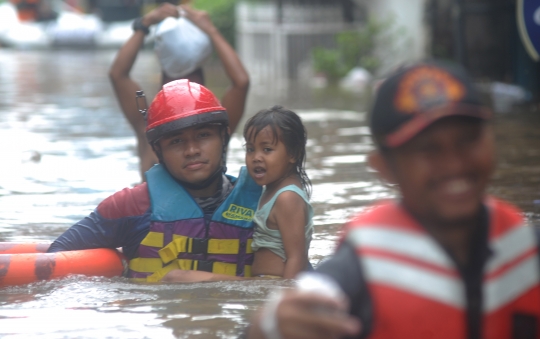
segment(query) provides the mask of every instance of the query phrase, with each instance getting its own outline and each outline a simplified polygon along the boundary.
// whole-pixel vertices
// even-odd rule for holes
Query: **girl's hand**
[[[195,282],[206,281],[208,278],[207,273],[210,274],[212,273],[196,271],[190,271],[177,269],[169,272],[161,279],[161,282]]]
[[[210,272],[198,271],[192,271],[176,269],[169,272],[161,279],[161,282],[185,282],[183,283],[192,282],[214,281],[237,280],[242,280],[242,277],[231,276],[220,274],[215,274]]]
[[[163,3],[158,7],[142,17],[143,24],[147,27],[151,27],[150,26],[158,23],[168,17],[179,17],[179,12],[177,7],[169,3]]]
[[[181,5],[180,8],[185,12],[185,16],[198,27],[208,35],[212,35],[217,30],[210,18],[210,17],[206,11],[202,11],[194,9],[188,5]]]

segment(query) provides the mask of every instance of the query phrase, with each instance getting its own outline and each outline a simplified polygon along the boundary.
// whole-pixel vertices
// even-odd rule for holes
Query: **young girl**
[[[280,106],[275,106],[269,109],[261,110],[246,123],[244,130],[244,137],[246,141],[246,165],[250,175],[258,185],[264,186],[254,218],[255,228],[252,246],[255,256],[251,275],[260,277],[273,276],[292,278],[298,273],[308,267],[308,251],[312,235],[313,227],[312,219],[313,211],[309,201],[311,183],[304,170],[306,154],[305,148],[307,139],[307,133],[299,117],[295,113]]]
[[[247,121],[244,130],[244,137],[246,141],[246,165],[249,173],[255,182],[264,188],[254,217],[255,227],[252,244],[254,255],[254,262],[252,266],[252,276],[263,278],[292,278],[300,272],[309,268],[308,253],[313,231],[313,210],[309,202],[311,183],[304,170],[306,151],[307,133],[298,115],[280,106],[260,111]],[[198,271],[185,271],[175,270],[161,280],[167,282],[186,282],[228,280],[238,280],[244,278]]]

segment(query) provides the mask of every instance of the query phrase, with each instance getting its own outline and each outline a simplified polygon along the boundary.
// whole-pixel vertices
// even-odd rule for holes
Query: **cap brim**
[[[417,114],[415,117],[408,121],[395,131],[385,136],[385,146],[392,148],[400,146],[411,139],[423,130],[435,122],[443,118],[451,116],[461,116],[472,117],[484,120],[489,120],[492,116],[492,111],[487,107],[475,105],[470,105],[462,103],[458,104],[454,103],[442,107],[438,107],[428,111]]]

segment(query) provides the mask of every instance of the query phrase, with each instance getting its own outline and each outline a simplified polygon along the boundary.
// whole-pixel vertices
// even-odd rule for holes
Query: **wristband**
[[[266,306],[263,310],[260,320],[259,325],[266,339],[282,339],[278,326],[276,312],[278,306],[282,300],[283,296],[282,292],[275,292],[272,298],[267,302]]]
[[[137,18],[133,21],[132,28],[134,31],[138,31],[138,30],[142,31],[145,35],[148,35],[150,31],[148,27],[143,24],[142,19],[144,18],[140,17],[138,18]]]

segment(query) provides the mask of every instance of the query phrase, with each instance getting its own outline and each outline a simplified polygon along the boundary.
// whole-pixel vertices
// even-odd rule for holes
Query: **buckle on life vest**
[[[191,238],[191,252],[189,253],[198,254],[203,254],[208,252],[208,247],[209,239],[201,238]]]
[[[203,254],[237,254],[240,252],[241,244],[239,239],[216,239],[194,238],[190,238],[185,236],[173,235],[173,241],[157,252],[164,263],[168,263],[177,258],[180,253]],[[245,245],[245,253],[252,253],[251,246],[252,239],[248,239]]]

